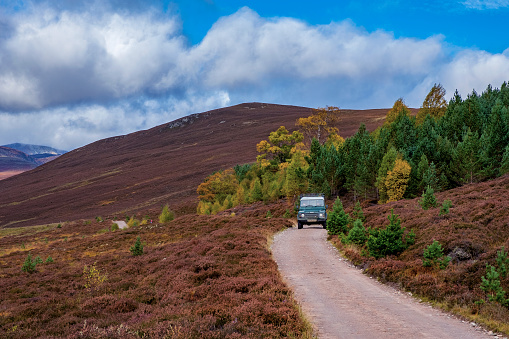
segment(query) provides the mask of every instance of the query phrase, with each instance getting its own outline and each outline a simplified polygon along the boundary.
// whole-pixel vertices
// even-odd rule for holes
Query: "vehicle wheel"
[[[322,227],[323,225],[323,229],[324,229],[328,228],[325,226],[327,226],[327,222],[325,222],[327,221],[323,222]]]
[[[303,228],[303,224],[300,222],[298,222],[298,229],[302,229]]]

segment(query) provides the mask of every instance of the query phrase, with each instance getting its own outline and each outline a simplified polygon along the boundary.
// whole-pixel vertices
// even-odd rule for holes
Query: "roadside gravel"
[[[409,295],[382,284],[364,274],[341,257],[338,252],[326,239],[326,230],[317,225],[298,230],[294,227],[276,235],[272,245],[273,256],[286,282],[293,290],[305,314],[312,323],[319,338],[494,338],[495,336],[487,332],[475,324],[463,321],[423,303],[420,303]]]

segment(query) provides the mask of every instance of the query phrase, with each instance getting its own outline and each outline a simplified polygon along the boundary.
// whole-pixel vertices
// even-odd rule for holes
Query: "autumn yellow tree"
[[[298,131],[293,131],[291,134],[283,125],[276,131],[270,133],[268,140],[263,140],[257,144],[257,151],[262,154],[257,156],[257,160],[263,168],[271,164],[275,166],[285,162],[291,158],[292,154],[296,152],[301,147],[303,147],[302,141],[304,137],[302,133]]]
[[[441,84],[435,84],[427,95],[417,115],[416,120],[416,124],[422,124],[428,114],[433,118],[437,119],[445,115],[447,108],[447,102],[445,98],[446,91]]]
[[[302,152],[298,151],[292,157],[292,159],[289,165],[286,169],[286,175],[284,184],[283,189],[285,194],[289,199],[296,196],[307,191],[309,185],[308,180],[306,176],[306,172],[308,165],[306,161]]]
[[[199,202],[197,210],[198,214],[208,214],[207,211],[211,212],[211,207],[215,206],[214,211],[216,212],[221,209],[222,206],[230,205],[230,203],[224,204],[226,199],[231,199],[230,195],[236,195],[239,184],[235,174],[234,170],[230,168],[223,171],[219,171],[207,177],[205,181],[198,186],[197,191],[199,198]]]
[[[403,98],[398,98],[395,102],[393,106],[388,112],[385,119],[384,126],[386,127],[391,125],[396,119],[399,115],[403,113],[403,114],[407,115],[411,114],[408,108],[404,103]]]
[[[387,173],[387,176],[385,180],[385,185],[387,189],[388,201],[389,202],[400,200],[402,199],[406,190],[410,176],[411,168],[410,164],[404,160],[396,159],[393,169]]]
[[[338,130],[335,126],[340,119],[340,108],[332,106],[328,106],[325,108],[314,109],[312,115],[306,118],[299,118],[296,123],[296,125],[308,139],[310,144],[313,138],[315,138],[322,144],[324,144],[330,134],[337,134]]]

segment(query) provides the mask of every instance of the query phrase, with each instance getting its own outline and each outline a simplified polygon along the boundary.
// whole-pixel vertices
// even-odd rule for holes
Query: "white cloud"
[[[263,18],[247,7],[217,21],[200,44],[189,46],[181,31],[179,19],[147,10],[134,13],[91,10],[63,11],[40,5],[25,12],[14,13],[3,25],[11,28],[0,36],[0,113],[0,144],[15,142],[40,143],[65,149],[73,148],[98,139],[154,126],[186,115],[232,104],[251,101],[282,103],[312,107],[331,105],[347,108],[371,108],[390,107],[398,97],[403,97],[408,105],[418,107],[433,84],[442,83],[451,96],[456,88],[464,95],[472,90],[482,91],[489,84],[499,86],[509,72],[509,49],[501,54],[491,54],[483,51],[463,50],[453,54],[442,36],[433,36],[426,39],[395,38],[392,33],[383,31],[368,32],[349,21],[314,26],[292,18]]]
[[[468,0],[461,2],[465,7],[472,9],[480,10],[491,9],[497,9],[502,8],[509,7],[509,0]]]
[[[180,99],[170,98],[155,100],[143,98],[135,102],[131,101],[122,101],[114,105],[108,106],[94,104],[41,110],[36,112],[29,112],[13,114],[0,113],[0,145],[11,143],[12,141],[53,146],[60,149],[73,149],[106,137],[130,133],[136,131],[153,127],[176,119],[183,116],[229,105],[229,98],[227,92],[215,92],[206,94],[191,93]]]

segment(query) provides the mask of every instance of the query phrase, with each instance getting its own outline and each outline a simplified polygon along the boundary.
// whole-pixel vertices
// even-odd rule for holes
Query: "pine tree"
[[[352,219],[357,220],[355,219],[359,219],[363,222],[367,221],[366,220],[361,205],[359,201],[357,201],[352,212]]]
[[[509,172],[509,144],[505,149],[502,160],[501,166],[499,170],[499,174],[502,175]]]
[[[388,200],[387,189],[385,183],[388,172],[392,170],[394,166],[396,160],[398,156],[398,153],[394,147],[390,147],[386,154],[383,157],[380,167],[379,167],[377,179],[375,184],[378,189],[379,193],[379,199],[380,203],[384,203]]]
[[[463,141],[459,142],[454,153],[453,161],[455,165],[454,168],[457,175],[462,183],[472,183],[479,176],[480,166],[480,161],[479,157],[480,151],[480,145],[479,136],[477,132],[474,133],[469,127],[467,130],[463,135],[462,140]]]
[[[419,200],[419,203],[422,208],[422,209],[427,210],[432,207],[436,207],[437,205],[437,201],[434,195],[434,191],[432,187],[428,185],[426,189],[423,193],[422,195],[422,199]]]
[[[344,210],[343,205],[339,197],[335,201],[332,212],[328,213],[327,229],[329,234],[333,235],[337,235],[341,233],[346,234],[348,231],[348,224],[349,218],[348,214]]]
[[[138,256],[143,254],[143,246],[141,242],[139,235],[134,245],[135,246],[130,247],[130,251],[133,256]]]
[[[348,241],[361,246],[365,244],[367,240],[366,230],[365,229],[361,220],[360,219],[356,219],[353,225],[352,229],[349,230],[347,238]]]

